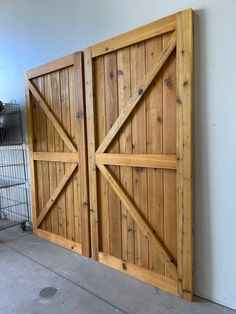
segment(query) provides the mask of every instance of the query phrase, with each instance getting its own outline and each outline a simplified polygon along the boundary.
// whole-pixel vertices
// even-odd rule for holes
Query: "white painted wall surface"
[[[195,125],[194,162],[195,177],[194,182],[194,249],[195,294],[236,309],[236,273],[235,269],[236,253],[236,147],[235,143],[236,129],[236,0],[223,1],[219,0],[183,0],[175,1],[167,0],[163,1],[151,0],[104,0],[96,1],[88,0],[84,1],[72,0],[42,0],[38,1],[26,0],[0,0],[0,99],[7,101],[14,99],[24,107],[24,71],[35,66],[84,48],[89,45],[178,11],[191,7],[195,10],[195,98],[194,121]]]

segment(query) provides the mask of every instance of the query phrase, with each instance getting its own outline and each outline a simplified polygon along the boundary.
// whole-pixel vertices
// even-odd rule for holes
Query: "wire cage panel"
[[[10,103],[11,104],[4,104],[0,101],[0,230],[19,224],[24,225],[29,219],[28,196],[26,185],[26,170],[25,146],[23,143],[23,138],[20,109],[19,105]]]
[[[25,168],[25,159],[24,150],[23,146],[19,145],[21,146],[9,146],[1,147],[0,152],[0,188],[3,187],[7,187],[25,183],[26,179]]]
[[[24,186],[10,186],[12,187],[4,188],[0,189],[0,230],[7,228],[14,225],[23,223],[27,221],[28,221],[28,203],[27,194],[26,190]]]
[[[22,127],[21,114],[20,109],[18,104],[11,103],[3,104],[1,102],[0,111],[0,145],[10,145],[23,144],[23,136]]]

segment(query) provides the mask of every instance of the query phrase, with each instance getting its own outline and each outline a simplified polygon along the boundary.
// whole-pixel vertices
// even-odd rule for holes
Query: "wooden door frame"
[[[86,112],[87,120],[88,148],[89,172],[90,203],[91,243],[91,250],[93,258],[131,275],[136,276],[165,290],[178,295],[187,300],[192,300],[193,290],[193,265],[192,222],[192,146],[193,136],[192,132],[193,124],[192,114],[193,96],[193,13],[191,9],[188,9],[159,20],[87,48],[84,53],[85,63]],[[99,251],[98,222],[97,185],[96,186],[97,178],[96,174],[98,167],[115,191],[117,189],[118,193],[122,193],[121,189],[104,164],[114,164],[114,157],[118,165],[133,165],[134,160],[130,162],[129,157],[123,156],[121,160],[119,155],[109,154],[103,154],[116,133],[118,132],[122,124],[117,123],[118,120],[124,121],[124,117],[119,117],[107,135],[96,152],[95,143],[94,107],[93,92],[93,58],[103,55],[122,48],[171,31],[176,32],[176,61],[177,83],[176,113],[177,133],[176,139],[177,145],[177,150],[176,155],[172,161],[176,167],[177,179],[177,218],[178,222],[177,247],[177,260],[176,271],[177,277],[176,281],[164,277],[153,273],[153,279],[150,271],[142,270],[134,265],[129,264],[111,256],[107,256]],[[132,110],[135,104],[144,93],[146,86],[145,84],[137,90],[137,93],[129,103],[129,110]],[[158,157],[152,162],[159,166],[168,160]],[[142,156],[134,161],[139,164],[144,162]],[[126,208],[133,206],[128,198],[126,200]],[[168,255],[166,261],[171,263],[170,258]]]
[[[32,208],[32,222],[34,234],[69,249],[90,257],[90,240],[88,194],[87,161],[86,132],[84,97],[83,74],[83,56],[82,52],[77,52],[56,60],[30,70],[25,73],[25,81],[26,103],[27,115],[30,168]],[[77,132],[83,140],[78,142],[78,148],[76,148],[67,135],[65,131],[49,107],[46,101],[32,81],[32,79],[72,66],[74,67],[75,103],[78,109],[77,116],[79,123],[77,123]],[[80,194],[81,208],[81,212],[82,244],[73,241],[39,228],[42,221],[49,211],[51,207],[66,185],[72,175],[78,167],[78,181],[84,183],[79,185],[78,193]],[[64,143],[68,148],[70,152],[34,152],[34,137],[32,113],[32,107],[30,98],[32,94],[37,100],[41,108],[57,131]],[[45,161],[68,162],[72,164],[67,170],[40,214],[39,217],[36,217],[38,206],[37,184],[35,166],[35,161]]]

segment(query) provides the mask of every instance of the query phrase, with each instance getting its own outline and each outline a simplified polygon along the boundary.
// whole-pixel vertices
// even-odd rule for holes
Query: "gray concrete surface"
[[[25,313],[40,314],[48,313],[52,314],[93,313],[139,313],[144,314],[153,313],[210,314],[223,314],[236,313],[232,310],[196,297],[192,303],[186,302],[176,297],[172,296],[142,282],[111,269],[92,260],[69,251],[38,238],[28,233],[23,233],[20,228],[17,227],[0,232],[0,314],[27,314]],[[43,288],[53,287],[51,296]]]

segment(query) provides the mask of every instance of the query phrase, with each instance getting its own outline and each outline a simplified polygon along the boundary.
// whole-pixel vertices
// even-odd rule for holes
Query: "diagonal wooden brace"
[[[29,80],[27,80],[26,83],[27,84],[29,89],[39,103],[40,106],[44,112],[55,128],[56,130],[59,134],[70,151],[74,152],[78,152],[77,151],[74,145],[71,141],[63,128],[58,120],[55,116],[42,95],[35,85]]]
[[[121,112],[119,116],[109,131],[99,147],[95,153],[104,153],[115,137],[118,132],[121,128],[133,110],[139,102],[142,97],[156,76],[160,71],[164,65],[168,58],[176,47],[176,32],[174,32],[170,40],[163,50],[159,58],[144,78],[143,80],[136,90],[134,94],[130,99],[127,104]]]
[[[42,210],[36,222],[37,227],[39,227],[39,226],[45,217],[48,213],[52,206],[55,202],[72,175],[78,164],[74,162],[66,172],[60,181],[58,185],[52,194],[50,198],[47,202],[45,206]]]
[[[159,239],[140,212],[130,199],[122,188],[109,170],[103,165],[98,163],[97,165],[105,179],[109,182],[112,188],[121,201],[128,211],[144,235],[150,242],[153,246],[153,248],[164,264],[168,265],[176,279],[177,277],[177,268],[176,264],[174,260],[165,247],[161,240]]]

